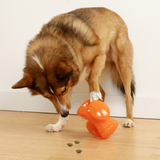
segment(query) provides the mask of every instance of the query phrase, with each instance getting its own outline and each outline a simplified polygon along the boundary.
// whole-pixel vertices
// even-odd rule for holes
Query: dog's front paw
[[[129,128],[134,127],[134,122],[130,119],[127,118],[123,124],[123,127]]]
[[[65,117],[62,117],[60,114],[58,122],[55,124],[50,124],[45,127],[45,131],[48,132],[58,132],[62,130],[65,126],[69,118],[69,116]]]
[[[56,124],[50,124],[46,126],[45,129],[46,132],[57,132],[61,131],[64,126],[62,124],[61,126]]]
[[[101,92],[96,92],[98,93],[94,92],[90,92],[90,102],[97,100],[102,100],[102,96]]]

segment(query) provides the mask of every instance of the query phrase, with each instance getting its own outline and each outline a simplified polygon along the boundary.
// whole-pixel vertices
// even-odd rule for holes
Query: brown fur
[[[110,69],[113,80],[124,94],[126,94],[126,99],[127,117],[133,120],[132,109],[132,101],[135,90],[132,70],[133,48],[128,36],[128,32],[127,27],[119,15],[105,8],[82,8],[71,12],[54,17],[52,20],[43,26],[39,34],[30,42],[27,50],[26,63],[24,70],[24,75],[22,79],[13,86],[13,88],[17,88],[28,87],[33,95],[40,94],[49,99],[54,105],[59,113],[61,112],[60,107],[56,99],[57,96],[61,104],[66,106],[68,110],[71,108],[70,101],[72,87],[76,85],[79,80],[79,78],[85,68],[89,75],[86,79],[88,81],[90,92],[102,92],[103,101],[105,97],[105,93],[99,83],[99,79],[103,70],[105,65]],[[33,58],[35,55],[38,59],[43,67],[43,70]]]

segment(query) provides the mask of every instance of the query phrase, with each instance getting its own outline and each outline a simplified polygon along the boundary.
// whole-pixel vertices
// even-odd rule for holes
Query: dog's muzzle
[[[62,118],[63,117],[67,117],[69,115],[69,111],[65,111],[64,113],[61,113]]]

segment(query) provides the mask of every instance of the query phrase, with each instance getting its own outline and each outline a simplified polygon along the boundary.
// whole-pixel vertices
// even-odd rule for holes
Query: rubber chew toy
[[[99,136],[101,136],[101,138],[105,139],[107,138],[114,133],[118,126],[119,125],[118,122],[110,118],[109,119],[110,111],[107,105],[104,103],[100,101],[94,101],[90,103],[90,100],[89,100],[85,102],[79,107],[79,108],[77,112],[78,115],[88,120],[86,123],[86,126],[89,132],[94,135]]]

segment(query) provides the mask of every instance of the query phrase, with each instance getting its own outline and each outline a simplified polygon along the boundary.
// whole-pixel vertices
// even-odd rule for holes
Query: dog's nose
[[[65,111],[67,112],[61,113],[62,118],[63,117],[67,117],[69,115],[69,111]]]

